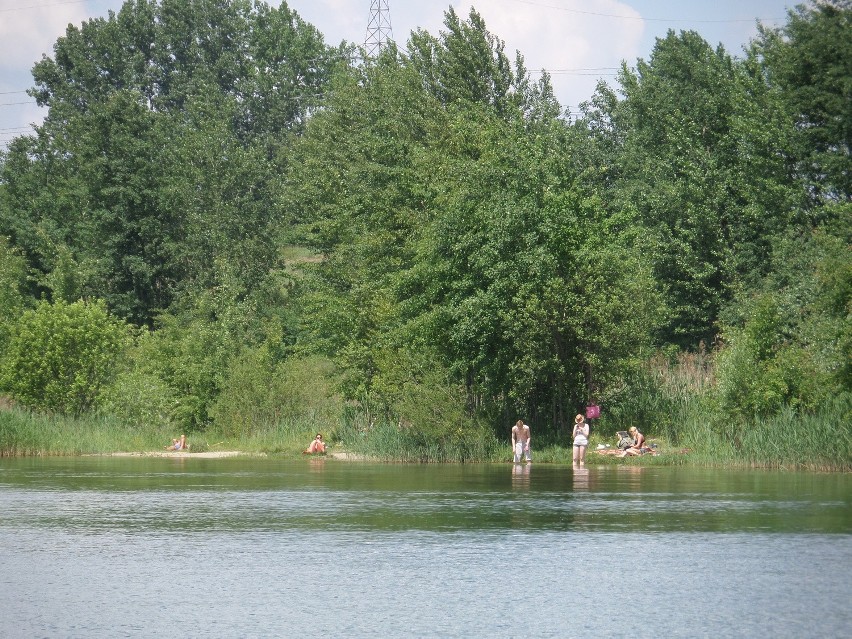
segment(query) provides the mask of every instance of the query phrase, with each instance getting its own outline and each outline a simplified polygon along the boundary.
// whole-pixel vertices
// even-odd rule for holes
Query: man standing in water
[[[525,424],[522,420],[518,420],[516,424],[512,427],[511,435],[512,441],[512,446],[514,457],[514,463],[518,464],[521,460],[521,455],[524,454],[527,462],[531,464],[531,455],[530,448],[531,438],[529,426]]]

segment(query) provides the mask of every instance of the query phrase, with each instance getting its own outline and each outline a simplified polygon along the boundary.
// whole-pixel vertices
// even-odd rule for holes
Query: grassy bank
[[[817,414],[800,414],[787,410],[776,416],[755,419],[749,422],[721,419],[711,421],[694,412],[683,414],[683,422],[677,430],[679,444],[692,450],[691,463],[714,466],[737,466],[845,471],[852,470],[852,430],[849,426],[849,408],[841,399]]]
[[[160,451],[180,434],[158,426],[130,426],[116,419],[90,416],[78,419],[54,415],[39,414],[13,408],[0,411],[0,456],[53,456]],[[313,424],[292,424],[282,423],[273,428],[262,429],[251,435],[229,436],[212,430],[201,433],[186,432],[191,452],[203,452],[236,450],[250,454],[264,453],[298,456],[316,434]]]
[[[802,416],[789,412],[745,425],[718,419],[714,422],[699,411],[699,405],[686,405],[665,424],[643,429],[650,440],[657,444],[660,455],[623,459],[595,454],[597,444],[615,445],[614,432],[625,426],[604,421],[594,423],[586,465],[633,464],[668,465],[684,464],[720,467],[752,467],[841,471],[852,471],[852,433],[843,420],[845,406],[814,416]],[[318,429],[315,423],[284,422],[240,436],[228,436],[214,430],[187,434],[193,452],[238,450],[247,454],[261,453],[296,458],[320,429],[335,452],[343,450],[378,461],[412,463],[437,462],[510,462],[511,454],[508,437],[498,438],[485,427],[443,433],[438,437],[396,425],[380,424],[368,429],[349,423]],[[131,427],[114,419],[91,417],[81,419],[33,413],[13,408],[0,411],[0,456],[76,455],[160,451],[178,434],[159,427]],[[549,441],[534,434],[533,456],[536,463],[571,464],[572,449],[568,441]]]

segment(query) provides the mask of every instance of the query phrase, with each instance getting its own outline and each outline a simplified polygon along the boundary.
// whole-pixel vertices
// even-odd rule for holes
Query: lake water
[[[0,637],[776,637],[852,637],[852,482],[849,475],[612,466],[582,470],[546,465],[380,465],[332,460],[130,458],[0,459]]]

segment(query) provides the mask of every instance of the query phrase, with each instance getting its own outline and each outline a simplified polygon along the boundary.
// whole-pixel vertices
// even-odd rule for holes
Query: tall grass
[[[678,353],[673,359],[659,353],[650,359],[626,381],[625,386],[608,409],[607,424],[612,426],[612,430],[625,430],[633,424],[645,433],[668,439],[676,439],[684,416],[697,412],[712,413],[712,393],[714,385],[714,371],[711,357],[703,353]]]
[[[719,408],[715,385],[715,373],[712,358],[706,355],[680,353],[676,358],[654,357],[629,382],[626,391],[609,413],[606,423],[613,431],[634,424],[648,437],[665,441],[670,450],[655,458],[632,458],[625,463],[681,464],[686,463],[715,466],[734,466],[836,470],[847,471],[852,469],[852,434],[848,426],[852,417],[852,397],[843,394],[812,413],[785,408],[779,414],[748,419],[730,417]],[[686,450],[688,455],[666,453]]]
[[[165,434],[154,429],[129,427],[110,418],[94,417],[79,419],[58,415],[34,413],[17,409],[0,410],[0,456],[104,454],[119,451],[133,451],[160,448],[169,442]]]
[[[453,428],[444,428],[437,432],[425,432],[408,425],[379,422],[367,425],[359,418],[349,418],[335,435],[348,450],[372,459],[409,463],[448,462],[462,463],[467,462],[499,461],[504,448],[487,426],[474,422]]]
[[[0,456],[30,456],[107,454],[119,452],[140,452],[162,451],[178,433],[163,425],[137,425],[108,416],[88,415],[78,419],[59,415],[31,412],[15,408],[0,409]],[[278,424],[254,431],[250,434],[225,435],[216,429],[186,433],[192,452],[223,451],[236,450],[250,454],[260,453],[297,455],[309,444],[317,431],[314,422],[283,421]]]
[[[620,459],[593,454],[597,443],[614,443],[610,432],[627,425],[618,421],[618,412],[594,424],[586,464],[684,464],[852,471],[852,432],[848,426],[852,412],[852,395],[842,395],[813,415],[788,409],[775,416],[735,421],[718,412],[710,394],[703,392],[666,394],[671,387],[670,380],[655,390],[648,386],[636,395],[636,406],[621,406],[622,415],[639,414],[651,407],[661,408],[648,423],[638,422],[649,440],[660,442],[660,456]],[[236,450],[249,454],[259,453],[298,457],[317,432],[323,432],[332,452],[344,449],[374,460],[402,462],[506,462],[512,458],[507,438],[499,439],[487,425],[475,422],[426,432],[402,424],[386,423],[369,424],[351,415],[335,423],[295,418],[226,435],[217,429],[187,433],[193,452]],[[161,451],[178,433],[170,431],[168,425],[134,425],[115,418],[93,415],[78,419],[28,411],[6,406],[0,409],[0,456],[107,454],[117,452]],[[571,464],[571,442],[546,442],[534,437],[533,458],[536,463]]]
[[[852,471],[852,437],[836,412],[824,411],[816,415],[800,415],[791,410],[786,410],[778,415],[746,422],[728,423],[723,426],[715,425],[705,416],[695,416],[683,424],[680,430],[678,443],[690,449],[690,461],[697,464],[713,466],[739,466],[837,471]]]

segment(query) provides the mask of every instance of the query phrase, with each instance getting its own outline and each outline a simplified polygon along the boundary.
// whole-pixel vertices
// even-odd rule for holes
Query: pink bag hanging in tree
[[[591,404],[586,407],[586,418],[589,419],[600,418],[600,407],[595,404]]]

